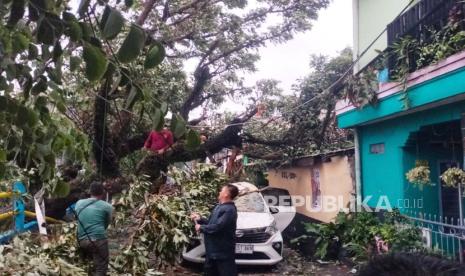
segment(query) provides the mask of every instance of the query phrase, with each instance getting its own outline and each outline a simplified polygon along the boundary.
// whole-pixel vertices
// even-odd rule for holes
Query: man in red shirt
[[[158,154],[163,154],[166,150],[168,148],[174,143],[173,136],[172,132],[169,129],[165,128],[158,132],[156,131],[151,131],[146,141],[145,140],[144,148]]]

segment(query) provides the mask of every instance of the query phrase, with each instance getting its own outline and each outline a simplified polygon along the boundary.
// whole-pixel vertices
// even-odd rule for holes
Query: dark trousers
[[[93,259],[93,269],[89,273],[89,275],[96,276],[106,276],[107,274],[109,259],[109,255],[108,240],[106,239],[91,241],[87,239],[79,241],[80,248],[84,251],[85,255]]]
[[[217,260],[213,259],[208,259],[208,257],[205,261],[204,270],[204,275],[207,276],[238,276],[236,264],[234,258]]]

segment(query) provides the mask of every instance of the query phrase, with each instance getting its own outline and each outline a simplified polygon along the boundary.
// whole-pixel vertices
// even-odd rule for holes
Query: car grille
[[[238,260],[266,260],[270,259],[265,253],[261,252],[255,252],[252,254],[235,254],[235,259]]]
[[[263,243],[267,242],[270,238],[271,236],[270,234],[265,232],[266,231],[266,227],[262,228],[252,229],[243,229],[245,230],[240,229],[236,231],[236,243]],[[240,233],[244,233],[243,234],[242,236],[237,235]]]

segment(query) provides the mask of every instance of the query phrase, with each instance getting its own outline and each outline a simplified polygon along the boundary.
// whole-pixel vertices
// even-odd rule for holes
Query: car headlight
[[[278,232],[278,229],[276,227],[276,223],[274,220],[273,223],[269,226],[266,228],[265,233],[270,234],[271,236]]]

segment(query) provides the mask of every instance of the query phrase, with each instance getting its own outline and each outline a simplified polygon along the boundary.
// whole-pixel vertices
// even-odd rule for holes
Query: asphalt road
[[[239,266],[239,275],[244,276],[269,276],[292,275],[304,275],[333,276],[354,275],[352,268],[342,264],[333,262],[327,263],[312,262],[307,260],[295,251],[285,248],[283,253],[284,259],[283,261],[276,265],[271,267],[250,266]],[[166,275],[181,275],[185,276],[190,275],[202,275],[202,267],[198,265],[187,264],[181,267],[177,267],[170,271],[166,271]]]

